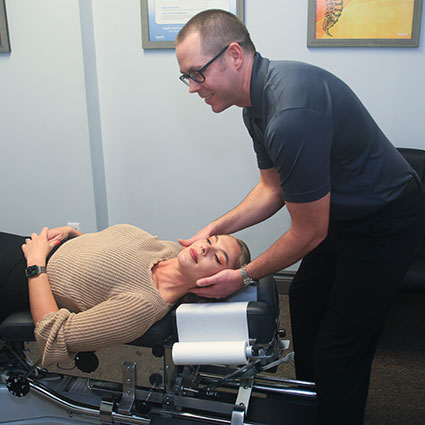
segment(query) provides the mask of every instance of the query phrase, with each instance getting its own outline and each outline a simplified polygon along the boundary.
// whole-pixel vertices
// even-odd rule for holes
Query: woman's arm
[[[29,295],[30,305],[32,317],[35,324],[45,315],[58,311],[57,305],[52,293],[48,279],[47,273],[42,273],[28,279]],[[58,240],[48,240],[48,228],[44,227],[39,236],[34,232],[22,247],[23,252],[27,262],[27,266],[37,265],[46,267],[46,259],[49,253]]]
[[[53,363],[71,360],[78,351],[93,351],[110,346],[129,342],[143,335],[153,323],[163,317],[168,310],[166,303],[157,303],[152,301],[142,293],[125,293],[115,296],[87,310],[76,313],[72,313],[64,308],[60,309],[57,313],[44,316],[35,327],[35,336],[42,352],[42,365],[46,366]]]

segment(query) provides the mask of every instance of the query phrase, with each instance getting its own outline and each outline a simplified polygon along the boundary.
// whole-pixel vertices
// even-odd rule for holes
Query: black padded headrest
[[[263,302],[269,305],[272,309],[274,316],[278,318],[279,316],[279,297],[276,284],[273,276],[268,276],[260,279],[259,284],[257,288],[257,299],[259,302]]]
[[[279,318],[275,316],[272,305],[262,302],[249,302],[247,309],[247,316],[249,333],[249,337],[255,340],[257,344],[264,344],[269,343],[272,341],[278,326]]]

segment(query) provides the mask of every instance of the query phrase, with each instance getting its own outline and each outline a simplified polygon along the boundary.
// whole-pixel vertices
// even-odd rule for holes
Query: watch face
[[[26,277],[32,277],[37,275],[39,271],[39,269],[37,265],[33,265],[26,268],[25,273],[26,271]]]

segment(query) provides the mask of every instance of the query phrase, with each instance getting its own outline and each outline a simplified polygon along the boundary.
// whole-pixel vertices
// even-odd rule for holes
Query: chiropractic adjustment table
[[[162,374],[154,372],[150,377],[151,388],[139,386],[136,381],[136,364],[122,360],[123,378],[121,382],[110,382],[49,372],[28,356],[23,342],[34,340],[33,323],[29,312],[17,312],[6,318],[0,325],[0,423],[57,425],[74,424],[178,424],[230,424],[234,425],[249,424],[315,424],[316,397],[314,383],[278,378],[271,375],[280,363],[293,360],[293,353],[288,353],[289,341],[282,339],[285,332],[279,329],[279,300],[274,278],[268,277],[261,280],[258,286],[244,289],[225,302],[182,304],[154,325],[140,338],[129,344],[151,348],[154,356],[163,358]],[[95,353],[79,353],[76,357],[76,366],[87,373],[92,371],[99,365]]]

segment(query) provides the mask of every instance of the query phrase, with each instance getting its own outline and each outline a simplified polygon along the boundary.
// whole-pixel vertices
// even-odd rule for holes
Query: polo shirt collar
[[[252,72],[250,84],[250,92],[251,102],[252,106],[248,109],[251,115],[254,119],[262,117],[262,103],[264,88],[265,81],[269,66],[270,61],[268,59],[264,58],[257,52],[255,55]]]

